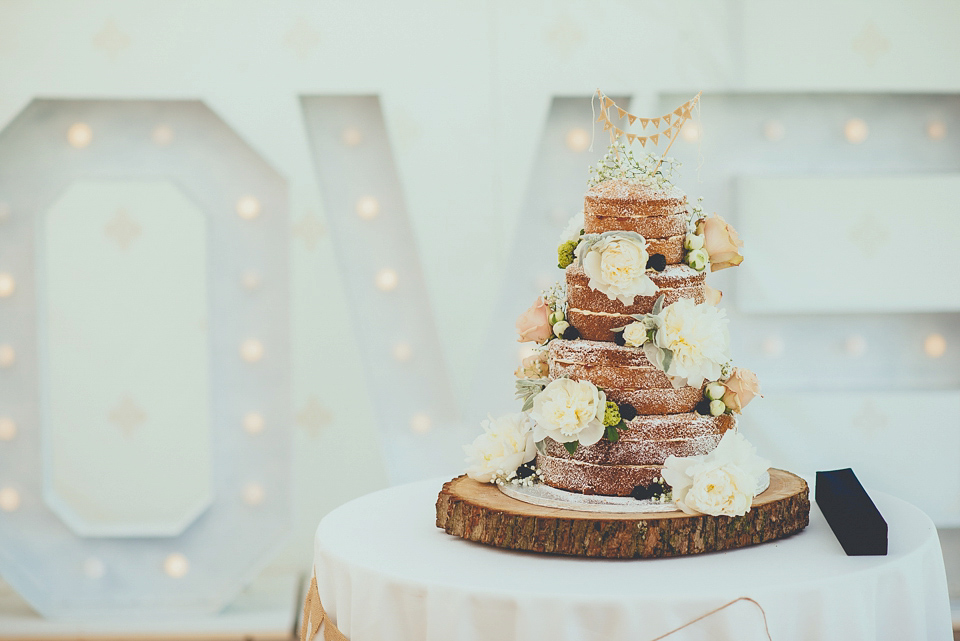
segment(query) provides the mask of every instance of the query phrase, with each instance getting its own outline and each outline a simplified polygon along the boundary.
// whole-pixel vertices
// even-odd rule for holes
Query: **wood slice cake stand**
[[[493,484],[480,482],[461,476],[445,483],[436,503],[437,526],[452,535],[501,548],[565,555],[613,558],[655,558],[688,555],[744,547],[782,538],[800,531],[809,524],[809,487],[803,479],[786,471],[770,468],[770,486],[754,500],[751,510],[742,517],[699,515],[691,516],[679,511],[652,513],[598,513],[539,506],[508,497]]]

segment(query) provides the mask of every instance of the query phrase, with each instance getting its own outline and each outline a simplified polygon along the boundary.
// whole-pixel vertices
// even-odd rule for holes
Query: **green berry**
[[[707,385],[705,389],[705,395],[710,401],[721,400],[726,390],[725,386],[718,382],[714,382]]]
[[[612,401],[607,401],[604,416],[603,424],[606,426],[617,426],[621,421],[621,417],[618,405]]]
[[[710,402],[709,406],[710,414],[713,416],[718,416],[726,411],[726,407],[722,400],[715,400]]]
[[[578,241],[568,241],[558,247],[558,267],[564,269],[574,262],[574,252],[578,244]]]
[[[566,321],[559,321],[553,325],[553,332],[558,338],[562,338],[564,333],[569,327],[569,323]]]
[[[556,324],[566,319],[565,318],[563,312],[555,311],[550,314],[548,319],[551,326]]]

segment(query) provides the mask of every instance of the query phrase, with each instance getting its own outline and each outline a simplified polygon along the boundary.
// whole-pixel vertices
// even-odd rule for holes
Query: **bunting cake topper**
[[[619,106],[598,88],[596,94],[600,101],[600,113],[596,121],[602,123],[603,131],[609,131],[612,144],[622,137],[630,144],[638,141],[644,148],[649,141],[654,145],[658,145],[661,138],[671,140],[661,156],[666,155],[686,121],[691,118],[691,111],[698,103],[702,92],[698,92],[694,97],[667,114],[653,118],[643,118],[630,113]],[[611,120],[610,111],[611,107],[615,110],[618,121],[621,125],[625,119],[630,127],[639,121],[643,132],[651,125],[651,133],[644,135],[629,132],[618,126]]]

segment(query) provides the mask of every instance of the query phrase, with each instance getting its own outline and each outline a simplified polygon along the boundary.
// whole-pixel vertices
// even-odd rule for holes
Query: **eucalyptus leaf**
[[[652,311],[652,315],[658,315],[662,312],[663,305],[665,298],[664,294],[661,294],[656,300],[653,306]]]
[[[540,454],[546,454],[545,441],[546,440],[541,440],[534,443],[537,450]]]
[[[663,353],[663,357],[662,361],[664,374],[665,373],[669,372],[672,362],[674,354],[671,350],[660,348]]]
[[[619,442],[620,436],[618,430],[613,426],[608,426],[606,430],[606,438],[610,441],[614,443]]]
[[[568,442],[563,444],[568,453],[572,456],[576,451],[579,445],[579,441]]]

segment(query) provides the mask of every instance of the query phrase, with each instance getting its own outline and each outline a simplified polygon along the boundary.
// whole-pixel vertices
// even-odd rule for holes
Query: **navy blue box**
[[[886,555],[888,548],[888,525],[856,477],[852,469],[846,468],[840,470],[817,472],[816,479],[816,502],[844,550],[848,556],[873,555]]]

